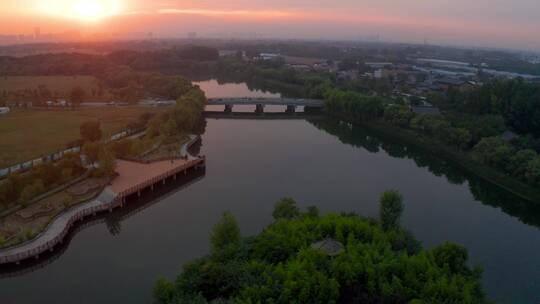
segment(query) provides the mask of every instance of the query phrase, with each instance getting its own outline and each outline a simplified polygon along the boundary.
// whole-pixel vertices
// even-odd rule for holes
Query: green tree
[[[381,225],[383,229],[387,230],[399,227],[400,218],[404,209],[403,202],[403,196],[397,191],[393,190],[391,191],[387,191],[382,194],[380,200],[380,219]]]
[[[328,214],[317,218],[304,216],[289,221],[278,221],[270,225],[259,234],[242,240],[240,254],[223,256],[222,252],[214,251],[209,255],[184,265],[183,270],[173,285],[161,278],[154,289],[154,298],[160,303],[323,303],[352,302],[356,300],[367,303],[485,303],[481,283],[481,271],[469,268],[467,250],[459,245],[445,244],[426,251],[422,249],[412,235],[402,229],[384,230],[370,220],[357,215]],[[310,246],[323,238],[337,239],[343,246],[343,250],[338,255],[331,258]]]
[[[78,108],[82,102],[83,102],[86,94],[84,90],[80,87],[74,87],[70,93],[70,99],[73,107]]]
[[[100,122],[98,121],[89,121],[81,124],[80,129],[80,134],[83,141],[88,142],[93,142],[101,140],[102,136],[102,132],[100,126]]]
[[[164,304],[173,303],[173,302],[175,298],[176,291],[173,283],[168,280],[164,278],[159,278],[154,287],[153,292],[153,296],[157,303],[160,304]]]
[[[26,186],[21,193],[20,198],[21,202],[24,204],[28,203],[30,200],[37,196],[41,194],[45,191],[44,183],[40,180],[36,180],[33,184]]]
[[[511,156],[509,160],[506,165],[506,171],[514,176],[519,178],[523,178],[526,174],[528,170],[527,169],[529,163],[537,157],[537,153],[534,150],[527,149],[521,150]]]
[[[465,247],[454,244],[448,243],[443,244],[443,245],[436,247],[431,250],[431,254],[434,256],[434,260],[440,268],[448,267],[451,272],[457,274],[465,272],[468,268],[466,263],[468,258],[468,253]]]
[[[292,219],[296,218],[300,215],[300,211],[296,204],[296,202],[291,198],[283,198],[283,199],[276,203],[274,209],[274,210],[272,215],[275,220],[284,219]]]
[[[525,176],[530,183],[535,184],[540,186],[540,156],[537,156],[536,158],[530,161],[529,162],[527,166]]]
[[[83,145],[82,150],[82,152],[91,163],[98,161],[99,153],[102,148],[100,143],[96,142],[87,142]]]
[[[319,217],[320,213],[319,209],[315,206],[310,206],[307,208],[307,212],[306,214],[308,217],[317,218]]]
[[[115,168],[116,164],[114,154],[115,153],[108,148],[103,146],[99,149],[98,158],[98,160],[99,166],[96,172],[96,175],[101,177],[108,176],[113,176],[115,173]]]
[[[231,246],[235,246],[239,245],[241,237],[239,228],[235,218],[229,211],[223,213],[222,217],[218,223],[214,226],[212,231],[210,235],[210,240],[212,247],[212,252],[221,252],[226,248]]]

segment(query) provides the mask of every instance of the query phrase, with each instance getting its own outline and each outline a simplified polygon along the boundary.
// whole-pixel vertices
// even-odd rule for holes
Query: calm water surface
[[[205,93],[207,98],[216,98],[239,97],[280,97],[280,94],[267,92],[259,90],[253,89],[248,88],[247,83],[220,83],[215,78],[210,80],[197,82],[193,82],[193,84],[198,85]]]
[[[464,245],[469,249],[471,263],[484,266],[484,285],[489,297],[500,303],[540,303],[540,209],[466,175],[448,164],[407,146],[400,145],[359,128],[330,120],[273,120],[209,120],[200,151],[208,157],[206,175],[193,184],[156,201],[146,209],[115,224],[100,224],[89,227],[76,234],[64,253],[44,268],[12,278],[0,279],[0,303],[151,303],[151,289],[159,276],[173,278],[181,269],[181,265],[209,252],[208,233],[223,211],[229,210],[236,216],[244,235],[256,234],[270,222],[274,203],[285,195],[295,198],[301,207],[316,205],[324,212],[352,211],[376,218],[380,193],[388,189],[397,189],[403,193],[406,207],[402,225],[411,230],[427,248],[450,240]]]

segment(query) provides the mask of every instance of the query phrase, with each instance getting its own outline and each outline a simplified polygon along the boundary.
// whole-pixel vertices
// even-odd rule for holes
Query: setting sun
[[[103,5],[99,1],[91,0],[79,0],[73,4],[71,9],[73,14],[79,18],[85,20],[97,20],[103,18],[105,14]]]
[[[46,14],[63,18],[74,19],[87,22],[99,21],[100,20],[121,13],[122,7],[121,0],[114,0],[110,1],[100,0],[57,0],[53,1],[48,1],[39,5],[39,10]]]

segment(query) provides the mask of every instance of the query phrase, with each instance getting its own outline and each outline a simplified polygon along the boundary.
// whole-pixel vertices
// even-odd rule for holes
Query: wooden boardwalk
[[[137,193],[147,188],[153,189],[154,185],[160,182],[164,183],[167,178],[176,178],[177,174],[186,174],[189,169],[197,169],[205,165],[205,156],[191,159],[180,159],[159,161],[148,164],[118,160],[116,171],[120,174],[96,199],[73,207],[55,217],[43,232],[33,239],[20,245],[3,249],[0,249],[0,264],[16,263],[29,258],[39,258],[40,254],[49,251],[53,251],[55,246],[61,244],[75,222],[104,211],[112,212],[114,208],[122,207],[128,196]]]

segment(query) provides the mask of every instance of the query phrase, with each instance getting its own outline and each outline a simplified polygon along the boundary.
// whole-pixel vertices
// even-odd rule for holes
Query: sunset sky
[[[226,1],[208,0],[149,0],[0,0],[0,34],[30,34],[34,27],[40,27],[42,32],[56,32],[76,29],[88,34],[99,32],[152,32],[161,37],[185,37],[187,32],[197,32],[201,37],[220,33],[256,33],[263,37],[290,38],[319,38],[356,39],[379,34],[383,40],[406,42],[423,42],[426,38],[430,43],[531,49],[540,50],[540,0],[380,0],[376,1],[358,0],[233,0]]]

